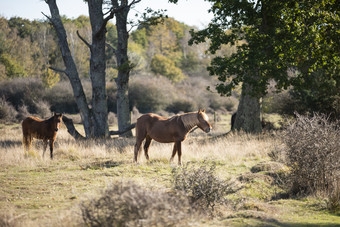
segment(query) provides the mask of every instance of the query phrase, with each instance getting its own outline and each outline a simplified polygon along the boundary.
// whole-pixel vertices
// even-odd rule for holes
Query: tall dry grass
[[[268,158],[267,154],[273,150],[274,144],[276,139],[273,137],[248,135],[243,133],[231,133],[226,136],[220,137],[216,136],[217,133],[221,134],[222,130],[212,135],[203,133],[199,129],[188,135],[188,138],[182,144],[182,157],[184,162],[192,162],[204,160],[217,160],[224,163],[230,163],[237,165],[243,163],[245,158],[255,159],[261,159]],[[54,153],[55,157],[55,161],[68,160],[76,160],[85,162],[91,159],[104,158],[113,158],[128,163],[132,163],[135,138],[114,138],[110,140],[77,142],[69,135],[64,125],[57,135]],[[34,139],[32,149],[27,153],[23,152],[22,139],[21,124],[8,126],[4,125],[0,127],[0,165],[23,165],[32,166],[49,162],[48,147],[44,157],[42,157],[42,142]],[[151,161],[155,160],[167,162],[170,158],[172,152],[173,144],[164,144],[153,141],[150,147],[149,153]],[[141,154],[141,164],[146,164],[146,160],[142,151]]]
[[[49,159],[48,150],[43,158],[42,143],[35,140],[30,152],[25,153],[22,144],[21,124],[16,125],[0,125],[0,180],[1,192],[5,194],[0,197],[0,219],[11,222],[20,226],[37,226],[50,225],[57,226],[61,223],[65,223],[69,226],[78,225],[81,221],[79,203],[87,198],[98,194],[99,190],[106,188],[112,183],[118,180],[126,181],[131,179],[146,190],[159,190],[167,191],[171,189],[170,181],[172,168],[178,166],[176,161],[169,163],[173,144],[164,144],[153,142],[149,151],[150,159],[148,163],[142,153],[139,165],[133,163],[134,144],[135,138],[115,138],[104,140],[77,142],[68,134],[66,128],[62,127],[58,133],[55,145],[54,160]],[[191,162],[195,163],[212,162],[216,163],[216,176],[222,179],[227,179],[241,172],[249,171],[254,163],[264,159],[269,159],[267,155],[274,146],[275,139],[271,137],[262,137],[243,134],[231,134],[221,137],[215,137],[224,131],[217,128],[212,134],[206,134],[198,129],[189,135],[187,140],[183,142],[183,153],[182,158],[183,164]],[[13,215],[2,215],[7,213],[8,207],[11,207]],[[10,179],[15,180],[11,183],[2,181]],[[24,194],[17,197],[17,193]],[[52,204],[50,209],[48,204]]]

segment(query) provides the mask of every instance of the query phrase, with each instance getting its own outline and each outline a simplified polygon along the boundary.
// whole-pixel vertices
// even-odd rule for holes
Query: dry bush
[[[50,108],[50,104],[45,101],[40,100],[36,102],[34,102],[36,107],[36,113],[40,118],[45,119],[52,116],[52,114]]]
[[[18,112],[18,113],[16,117],[19,122],[20,120],[20,122],[30,115],[29,110],[28,112],[28,107],[25,105],[21,105],[20,107],[19,105]]]
[[[287,147],[287,164],[291,169],[291,173],[292,193],[304,193],[308,194],[322,192],[328,192],[331,188],[334,182],[339,181],[340,158],[340,132],[338,124],[340,122],[329,122],[325,115],[314,114],[314,116],[310,117],[298,115],[296,121],[290,124],[283,137],[285,143]]]
[[[178,195],[173,195],[163,192],[147,190],[132,182],[116,182],[101,194],[99,198],[84,201],[81,205],[82,216],[85,223],[90,226],[186,226],[191,215],[188,202],[186,198]]]
[[[130,82],[129,95],[130,105],[136,107],[139,111],[144,113],[149,112],[156,112],[166,108],[167,105],[171,103],[175,93],[174,88],[170,81],[166,78],[158,77],[157,78],[148,76],[141,76],[137,77],[132,77]]]
[[[204,162],[197,166],[188,163],[182,167],[174,168],[172,172],[173,186],[175,190],[183,192],[187,195],[190,200],[191,205],[196,208],[202,208],[205,210],[214,210],[215,205],[220,203],[224,203],[226,195],[236,192],[233,188],[233,183],[229,181],[222,180],[215,176],[215,172],[216,164],[208,164]]]
[[[0,120],[6,122],[11,121],[15,121],[15,118],[17,114],[17,112],[13,106],[8,102],[7,102],[5,98],[1,98],[0,96]]]

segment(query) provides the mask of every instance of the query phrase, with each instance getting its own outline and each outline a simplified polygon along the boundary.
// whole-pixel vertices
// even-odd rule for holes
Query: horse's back
[[[142,137],[147,135],[159,142],[167,143],[170,142],[174,142],[175,138],[183,138],[182,133],[183,134],[180,130],[181,126],[179,123],[179,118],[176,116],[169,118],[157,115],[158,114],[148,113],[150,114],[145,114],[141,116],[141,117],[137,119],[136,130],[136,134]]]
[[[23,120],[22,125],[23,134],[25,135],[29,135],[39,139],[43,139],[51,137],[51,136],[46,127],[45,121],[33,116],[29,116]]]

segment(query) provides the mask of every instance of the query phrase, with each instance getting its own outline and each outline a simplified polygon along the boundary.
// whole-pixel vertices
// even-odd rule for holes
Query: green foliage
[[[185,77],[181,70],[177,67],[176,67],[174,62],[170,59],[163,55],[158,54],[153,56],[150,67],[151,67],[152,72],[153,72],[157,75],[161,75],[166,77],[170,80],[174,82],[178,82],[184,79]]]
[[[42,82],[45,87],[49,88],[53,87],[56,83],[58,83],[60,79],[59,74],[55,72],[49,68],[46,69],[44,74],[42,74]]]
[[[30,37],[32,35],[34,27],[33,29],[33,25],[34,26],[30,21],[31,20],[21,18],[19,17],[13,17],[9,19],[8,24],[10,28],[15,28],[17,31],[18,35],[22,38]]]
[[[6,76],[10,78],[19,77],[25,76],[26,74],[25,70],[24,70],[20,64],[19,64],[7,54],[1,54],[0,57],[0,63],[4,65],[5,69]]]
[[[214,53],[226,44],[237,45],[237,51],[230,56],[217,56],[211,61],[211,65],[208,69],[211,75],[216,75],[221,82],[216,86],[219,93],[230,96],[232,91],[241,81],[253,85],[252,95],[263,95],[267,93],[267,88],[271,80],[275,80],[277,90],[286,89],[292,85],[298,90],[307,90],[312,93],[315,88],[319,89],[318,93],[322,94],[326,87],[330,88],[331,92],[327,92],[327,96],[338,96],[340,91],[339,86],[339,55],[338,28],[340,18],[336,10],[337,5],[335,0],[329,1],[322,0],[314,1],[301,0],[297,1],[266,1],[209,0],[212,4],[210,11],[214,14],[214,18],[207,28],[197,32],[191,32],[193,37],[190,42],[195,43],[205,42],[208,37],[210,41],[209,52]],[[323,81],[318,87],[311,87],[309,78],[313,74],[319,78],[315,81]],[[319,97],[313,102],[324,102],[323,98]],[[293,77],[289,72],[293,71]]]

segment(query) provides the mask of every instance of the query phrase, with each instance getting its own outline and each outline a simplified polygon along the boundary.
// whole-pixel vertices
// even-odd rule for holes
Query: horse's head
[[[200,129],[207,133],[211,131],[212,127],[208,121],[209,120],[207,114],[206,114],[204,109],[201,111],[200,109],[197,114],[198,116],[199,123],[197,125]]]
[[[61,124],[62,118],[62,113],[54,113],[53,120],[53,125],[56,132],[59,130]]]

